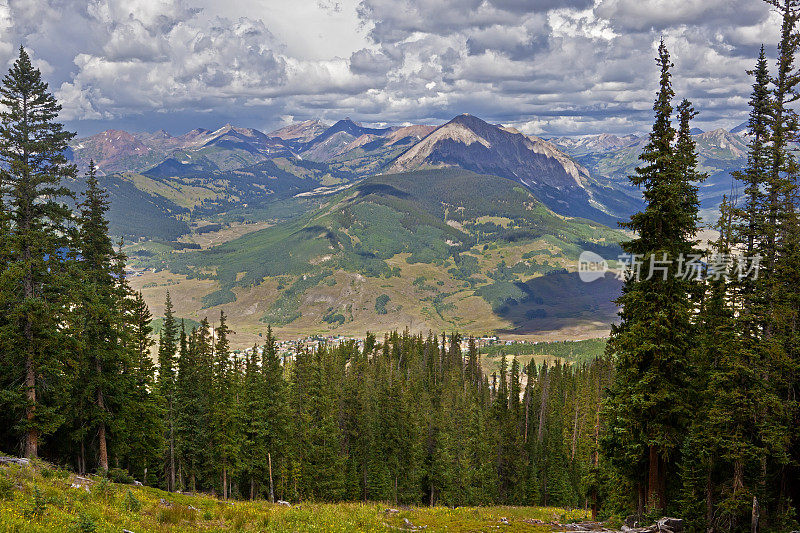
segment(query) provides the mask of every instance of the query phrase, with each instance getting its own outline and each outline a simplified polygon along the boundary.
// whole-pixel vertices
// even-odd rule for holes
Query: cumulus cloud
[[[654,58],[659,39],[666,39],[676,64],[675,83],[680,96],[690,97],[701,111],[702,125],[730,125],[744,118],[749,82],[747,75],[761,42],[774,43],[777,39],[777,18],[764,3],[747,0],[622,0],[566,1],[474,0],[466,9],[456,10],[446,2],[430,0],[362,0],[359,15],[373,25],[370,34],[376,44],[391,43],[403,52],[403,61],[389,87],[406,96],[401,109],[405,112],[409,96],[428,108],[419,110],[417,116],[442,116],[460,104],[464,111],[487,110],[488,119],[524,125],[535,132],[566,133],[647,129],[656,78]],[[425,76],[425,93],[413,79]],[[450,53],[445,63],[439,53],[446,48]],[[401,111],[388,105],[384,112]]]
[[[674,55],[676,92],[693,100],[700,112],[700,125],[730,125],[745,118],[750,83],[747,74],[762,43],[774,50],[780,17],[764,3],[751,0],[413,0],[319,0],[302,8],[318,10],[314,24],[296,27],[293,44],[307,31],[307,42],[336,42],[336,52],[303,55],[275,35],[281,11],[295,9],[296,0],[244,1],[203,0],[204,11],[185,0],[0,0],[0,65],[9,65],[21,43],[29,49],[64,106],[64,117],[80,128],[101,128],[125,123],[143,131],[162,127],[211,126],[229,121],[265,128],[282,123],[282,117],[335,119],[345,116],[376,123],[437,122],[465,111],[530,132],[545,135],[608,131],[620,133],[647,129],[656,78],[654,58],[658,41],[663,37]],[[341,21],[348,16],[367,38],[342,55]]]
[[[662,30],[679,25],[749,25],[764,18],[768,11],[762,3],[749,0],[681,0],[677,2],[673,0],[601,0],[595,10],[598,16],[611,21],[614,26],[623,29],[639,31],[650,29]]]

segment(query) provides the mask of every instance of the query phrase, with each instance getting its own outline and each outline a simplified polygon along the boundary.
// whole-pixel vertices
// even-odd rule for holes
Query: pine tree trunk
[[[107,472],[109,468],[108,463],[108,457],[106,437],[106,429],[105,424],[101,422],[98,429],[98,441],[99,451],[98,468],[102,471]]]
[[[36,412],[36,378],[34,358],[34,343],[31,320],[26,316],[24,324],[24,335],[27,343],[26,366],[25,382],[27,403],[25,411],[26,420],[29,425],[24,438],[24,456],[30,459],[38,457],[38,431],[32,427]],[[34,297],[34,290],[33,277],[30,268],[26,268],[23,283],[24,298],[28,300]],[[21,221],[21,233],[26,233],[30,228],[29,213],[26,208]],[[25,245],[22,255],[26,265],[30,264],[31,256],[30,245]],[[28,161],[27,147],[23,151],[26,168]],[[27,121],[27,100],[24,104],[26,123]],[[25,175],[26,181],[29,176]]]
[[[543,384],[543,388],[541,398],[541,402],[539,416],[539,424],[537,436],[537,441],[541,444],[543,440],[546,417],[546,412],[549,393],[549,384],[550,376],[549,372],[545,377]]]
[[[227,472],[227,465],[223,465],[222,475],[223,495],[223,500],[227,500],[228,498]]]
[[[710,466],[707,474],[706,487],[706,526],[709,531],[713,529],[713,485],[712,480],[711,469]]]
[[[643,516],[645,511],[646,505],[646,487],[644,483],[640,481],[637,486],[638,491],[638,498],[637,513],[639,516]]]
[[[759,529],[760,509],[758,501],[756,496],[753,497],[753,502],[751,520],[751,533],[758,533]]]
[[[98,429],[99,461],[99,470],[107,472],[109,468],[107,447],[106,430],[105,422],[101,422]],[[105,410],[103,393],[101,388],[98,388],[96,398],[98,408],[101,412]],[[98,376],[100,376],[102,372],[102,367],[99,361],[95,361],[95,365]]]
[[[30,459],[38,457],[38,431],[32,427],[35,416],[36,406],[36,381],[35,370],[32,351],[33,342],[30,330],[30,324],[26,322],[25,327],[25,331],[28,342],[28,353],[26,361],[26,373],[25,382],[27,403],[25,416],[29,426],[25,434],[24,441],[24,456]],[[27,279],[26,281],[26,293],[27,291]]]
[[[528,390],[525,396],[525,415],[524,438],[524,443],[527,444],[528,438],[529,419],[530,403],[530,399],[532,391],[530,385],[526,386]],[[530,380],[530,376],[528,379]]]
[[[170,432],[169,457],[170,461],[169,470],[169,491],[175,491],[175,458],[174,445],[175,441],[174,432],[174,418],[172,401],[170,398]]]
[[[175,492],[176,475],[174,451],[174,436],[170,442],[170,484],[169,491]]]
[[[82,438],[81,441],[80,446],[79,469],[79,474],[83,476],[86,472],[85,449],[85,444]]]
[[[274,503],[275,499],[274,494],[273,479],[272,468],[271,457],[271,453],[268,452],[268,464],[269,472],[270,494],[270,499],[271,503]]]
[[[733,487],[732,485],[734,495],[740,490],[744,489],[743,472],[743,465],[741,459],[734,460]]]
[[[663,483],[662,461],[658,449],[655,445],[650,445],[649,450],[648,489],[646,504],[647,507],[663,510],[665,505],[663,491]]]

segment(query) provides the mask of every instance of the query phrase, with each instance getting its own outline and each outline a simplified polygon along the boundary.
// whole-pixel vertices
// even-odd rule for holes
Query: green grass
[[[394,505],[382,503],[348,503],[332,504],[305,502],[289,507],[281,506],[263,501],[247,502],[224,502],[210,496],[168,493],[152,488],[116,484],[94,477],[87,481],[80,481],[66,471],[40,464],[35,467],[13,465],[0,467],[0,503],[0,532],[118,532],[124,529],[137,532],[245,531],[252,532],[386,532],[406,528],[405,519],[429,532],[460,531],[504,531],[545,532],[553,530],[547,522],[571,522],[586,519],[586,512],[552,508],[495,506],[450,508],[442,507],[399,508],[398,512],[389,511]]]

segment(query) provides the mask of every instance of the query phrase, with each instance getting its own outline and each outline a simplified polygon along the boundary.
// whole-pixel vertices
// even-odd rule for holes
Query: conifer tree
[[[269,450],[265,442],[266,428],[271,422],[269,414],[265,408],[264,398],[267,393],[264,387],[265,383],[259,362],[259,346],[254,345],[251,352],[247,354],[245,365],[242,398],[242,411],[243,439],[241,448],[242,466],[242,472],[249,483],[249,499],[254,499],[257,494],[257,486],[267,478],[264,458],[268,457]]]
[[[15,413],[14,433],[22,437],[24,457],[37,457],[40,439],[52,433],[60,424],[55,405],[50,405],[42,382],[60,383],[62,369],[59,355],[66,342],[59,325],[66,308],[69,282],[64,261],[69,246],[65,224],[71,212],[56,199],[69,195],[61,185],[62,179],[76,176],[75,166],[68,163],[64,154],[74,133],[67,132],[56,120],[61,109],[24,49],[20,48],[19,55],[0,85],[0,182],[3,198],[7,203],[3,211],[7,230],[0,235],[0,248],[8,259],[0,276],[0,316],[4,316],[0,338],[2,351],[13,387],[4,395],[3,408]]]
[[[340,452],[340,429],[338,423],[338,385],[344,369],[344,362],[323,347],[311,353],[309,381],[304,396],[308,414],[313,421],[307,429],[307,435],[309,447],[306,453],[307,467],[304,474],[308,484],[309,494],[312,498],[330,501],[342,498],[344,485],[342,474],[343,461]]]
[[[764,46],[762,45],[755,68],[747,72],[754,77],[753,90],[749,103],[751,109],[748,121],[748,166],[742,171],[733,172],[733,176],[744,184],[744,205],[732,206],[732,239],[743,246],[746,256],[751,257],[758,251],[763,234],[764,221],[762,209],[764,192],[770,160],[771,95],[769,86],[770,80]],[[742,288],[742,297],[747,299],[742,310],[747,314],[752,314],[754,302],[752,302],[754,280],[750,276],[741,281],[748,285]]]
[[[771,274],[777,259],[782,212],[781,210],[783,197],[792,186],[791,167],[794,163],[794,158],[789,149],[789,143],[798,129],[797,116],[791,106],[798,99],[797,88],[800,78],[794,67],[795,56],[800,42],[796,29],[797,22],[800,17],[800,3],[796,0],[766,0],[782,13],[781,38],[778,48],[777,72],[771,80],[773,86],[770,113],[770,157],[765,190],[766,198],[764,231],[765,276],[768,281],[773,279]],[[772,296],[776,296],[776,287],[772,285]]]
[[[744,252],[746,262],[763,256],[762,268],[743,276],[731,271],[729,279],[717,279],[711,283],[700,316],[700,352],[698,375],[707,379],[697,380],[698,388],[704,391],[703,404],[696,415],[687,445],[684,472],[684,504],[688,511],[703,495],[704,505],[693,512],[708,527],[758,527],[758,514],[775,515],[769,501],[774,501],[766,479],[773,464],[786,463],[787,410],[773,376],[787,374],[785,345],[779,339],[779,323],[792,315],[793,303],[781,309],[795,291],[797,280],[781,283],[779,273],[793,254],[784,245],[789,244],[794,207],[787,205],[778,209],[775,204],[791,194],[795,163],[784,138],[796,127],[791,111],[779,109],[779,102],[793,99],[792,58],[779,57],[779,76],[774,79],[772,92],[763,45],[756,66],[750,73],[755,78],[750,102],[748,166],[734,176],[745,184],[745,196],[740,206],[723,202],[719,227],[721,236],[716,245],[716,253],[725,255],[736,249]],[[780,5],[784,15],[780,52],[793,50],[795,16],[791,1]]]
[[[166,452],[164,468],[167,490],[175,491],[175,411],[176,359],[179,337],[177,323],[173,314],[173,307],[169,291],[166,292],[163,324],[160,334],[158,352],[158,379],[157,384],[160,396],[165,403]]]
[[[800,119],[795,109],[799,96],[800,73],[794,63],[800,44],[800,34],[796,26],[800,20],[800,0],[769,0],[782,14],[781,38],[778,48],[777,72],[773,78],[771,149],[772,155],[766,195],[767,211],[765,258],[765,269],[761,285],[767,305],[767,313],[764,334],[764,378],[772,385],[773,401],[765,403],[760,423],[766,439],[772,447],[768,471],[774,471],[778,486],[773,524],[786,511],[792,496],[800,498],[800,490],[794,481],[799,470],[796,462],[800,455],[798,448],[800,441],[796,429],[800,414],[798,410],[797,393],[800,371],[800,327],[798,282],[800,282],[800,215],[798,211],[798,175],[800,171],[793,146],[800,134]]]
[[[613,327],[609,347],[616,360],[617,371],[609,402],[609,437],[607,448],[619,468],[638,485],[648,508],[663,509],[667,506],[667,486],[675,470],[674,464],[691,411],[688,398],[691,338],[693,304],[689,298],[697,292],[696,281],[679,276],[680,259],[697,254],[693,243],[698,221],[697,189],[691,182],[697,178],[694,163],[693,145],[672,126],[673,96],[670,70],[673,65],[663,40],[659,48],[660,86],[654,106],[655,120],[649,141],[640,157],[643,164],[631,178],[632,183],[643,188],[646,205],[644,211],[634,214],[625,227],[636,232],[637,238],[623,244],[624,250],[641,262],[640,276],[627,276],[619,302],[622,308],[620,325]],[[682,104],[682,122],[692,114],[688,105]],[[647,470],[646,479],[638,474]]]
[[[214,371],[214,384],[213,389],[214,395],[211,400],[212,410],[211,444],[214,451],[213,460],[221,474],[221,486],[223,499],[227,499],[229,494],[230,472],[235,469],[240,439],[238,432],[239,427],[238,406],[239,397],[237,384],[238,380],[237,372],[231,361],[231,355],[228,337],[230,331],[225,314],[221,310],[219,325],[216,329],[216,342],[213,349]]]
[[[184,342],[185,335],[181,335],[176,392],[176,431],[177,453],[182,481],[181,485],[189,488],[194,491],[203,484],[209,446],[210,398],[208,391],[212,390],[212,370],[210,325],[204,317],[198,330],[193,330]]]
[[[263,376],[263,400],[268,422],[263,439],[264,445],[267,450],[268,458],[267,469],[263,472],[270,477],[270,499],[274,501],[274,483],[271,478],[284,474],[283,470],[288,460],[289,421],[288,416],[288,388],[277,347],[277,340],[272,332],[268,327],[266,341],[262,351],[261,369]]]
[[[135,292],[129,302],[128,322],[130,333],[128,341],[128,349],[131,353],[131,368],[126,371],[127,391],[119,416],[125,425],[113,447],[123,458],[130,473],[147,484],[157,483],[158,475],[156,467],[159,463],[163,448],[165,412],[159,397],[155,381],[155,366],[151,355],[152,339],[151,313],[141,293]]]
[[[97,431],[98,451],[98,469],[108,471],[108,434],[114,422],[111,413],[125,402],[124,370],[131,366],[123,335],[128,330],[124,327],[127,287],[119,258],[108,235],[108,223],[105,217],[108,207],[107,193],[100,188],[95,172],[94,162],[90,162],[85,200],[80,206],[78,247],[80,251],[80,306],[77,313],[78,327],[77,343],[79,356],[83,362],[80,367],[85,374],[81,382],[81,390],[75,394],[86,394],[88,411],[87,422],[89,427]]]

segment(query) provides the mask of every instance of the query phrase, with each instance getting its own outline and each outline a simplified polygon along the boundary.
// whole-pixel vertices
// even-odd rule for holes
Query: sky
[[[658,43],[663,37],[673,57],[676,94],[691,100],[700,113],[695,125],[704,129],[735,126],[746,119],[751,80],[745,71],[753,67],[762,43],[774,58],[781,17],[762,0],[197,0],[0,0],[0,68],[10,67],[21,44],[26,47],[63,107],[61,117],[71,129],[84,136],[111,128],[138,131],[166,130],[176,135],[197,127],[213,129],[227,123],[269,131],[297,120],[320,119],[331,123],[346,116],[369,125],[421,123],[440,124],[464,112],[542,136],[647,132],[657,79],[655,59]]]

